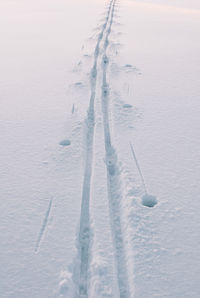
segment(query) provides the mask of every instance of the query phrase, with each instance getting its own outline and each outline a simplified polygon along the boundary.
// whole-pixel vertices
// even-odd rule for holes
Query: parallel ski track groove
[[[126,266],[126,262],[124,244],[122,226],[121,221],[120,208],[121,210],[120,204],[122,197],[120,186],[120,175],[117,160],[117,156],[111,142],[111,136],[109,118],[109,85],[107,81],[107,71],[109,63],[109,59],[107,55],[107,49],[109,45],[109,37],[111,32],[115,8],[116,0],[115,0],[112,8],[110,25],[107,31],[105,40],[104,45],[102,61],[102,70],[103,74],[102,83],[102,111],[103,115],[104,131],[105,151],[106,157],[107,175],[108,193],[110,216],[111,227],[113,239],[113,244],[115,252],[115,257],[117,276],[120,298],[126,298],[130,297],[130,294],[128,282],[128,275]]]
[[[80,221],[79,235],[78,239],[80,262],[79,282],[78,297],[83,298],[88,298],[88,266],[89,260],[90,238],[90,211],[89,213],[90,200],[91,180],[93,168],[93,155],[94,139],[95,117],[95,113],[94,106],[96,94],[97,74],[98,74],[97,67],[100,51],[100,44],[102,40],[109,21],[114,1],[115,0],[111,0],[109,6],[105,22],[99,35],[96,46],[94,52],[94,61],[90,76],[90,87],[91,93],[89,105],[88,114],[86,121],[87,126],[86,143],[86,154],[85,163],[84,178],[82,192],[82,199]]]

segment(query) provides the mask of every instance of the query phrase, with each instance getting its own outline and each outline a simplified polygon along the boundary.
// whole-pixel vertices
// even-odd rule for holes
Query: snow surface
[[[0,232],[1,251],[0,256],[0,298],[22,298],[79,297],[98,298],[102,297],[167,298],[200,298],[200,236],[199,198],[200,158],[199,118],[200,112],[199,96],[200,92],[200,2],[196,0],[113,0],[109,1],[91,0],[58,1],[48,0],[0,0],[0,30],[1,34],[0,61],[0,175],[1,179]]]

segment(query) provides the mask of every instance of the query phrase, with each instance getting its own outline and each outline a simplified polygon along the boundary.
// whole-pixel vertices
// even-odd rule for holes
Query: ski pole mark
[[[144,178],[142,172],[140,168],[139,163],[136,156],[132,143],[130,142],[131,151],[136,164],[136,166],[138,170],[139,174],[141,178],[142,184],[144,189],[144,193],[145,193],[142,197],[142,204],[147,207],[153,207],[158,204],[157,200],[156,196],[155,196],[148,194]]]
[[[88,113],[86,121],[87,128],[86,141],[86,156],[85,165],[83,186],[82,191],[82,201],[81,206],[80,225],[78,239],[78,246],[80,261],[80,268],[78,285],[79,287],[78,292],[78,296],[82,298],[88,298],[88,268],[89,258],[90,236],[90,214],[89,210],[90,202],[90,197],[91,181],[93,166],[93,149],[95,121],[95,117],[94,104],[96,95],[97,73],[97,67],[100,51],[100,44],[103,38],[110,16],[111,9],[113,4],[114,0],[111,0],[108,10],[107,15],[105,22],[102,27],[102,31],[100,32],[94,52],[94,61],[93,66],[91,70],[90,77],[90,87],[91,93],[89,105]]]
[[[140,166],[135,153],[132,143],[130,141],[130,146],[133,157],[136,164],[136,166],[138,170],[139,174],[141,178],[142,183],[144,190],[146,196],[147,194],[147,190],[143,174],[142,173]]]
[[[112,145],[111,138],[109,118],[109,85],[107,81],[107,71],[109,63],[109,59],[107,55],[107,49],[109,45],[109,38],[111,31],[113,20],[116,0],[115,0],[112,8],[110,25],[107,31],[105,40],[104,45],[104,49],[102,60],[102,70],[103,74],[102,85],[102,107],[104,130],[104,138],[106,159],[107,173],[108,196],[110,213],[111,227],[113,238],[113,243],[115,251],[115,256],[117,276],[120,298],[126,298],[130,297],[128,281],[128,275],[126,265],[126,261],[122,228],[120,212],[121,210],[121,204],[122,196],[120,186],[120,172],[117,161],[117,156],[115,151]]]
[[[47,226],[48,220],[52,205],[53,200],[52,198],[49,202],[48,208],[45,215],[41,229],[36,243],[35,248],[35,252],[38,252],[42,238],[44,233]]]

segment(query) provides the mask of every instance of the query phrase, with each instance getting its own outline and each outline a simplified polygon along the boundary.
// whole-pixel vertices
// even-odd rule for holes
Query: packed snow
[[[58,0],[0,0],[0,30],[1,34],[0,61],[0,171],[1,183],[0,196],[1,200],[0,237],[1,248],[0,259],[0,298],[7,298],[200,298],[200,233],[200,209],[200,140],[199,136],[200,118],[199,96],[200,92],[200,4],[199,0]]]

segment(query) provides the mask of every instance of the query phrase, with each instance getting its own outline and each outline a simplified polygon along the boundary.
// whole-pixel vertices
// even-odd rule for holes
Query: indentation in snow
[[[77,82],[76,81],[75,86],[83,86],[82,82]]]
[[[58,143],[62,146],[69,146],[71,143],[71,141],[67,139],[61,141]]]
[[[126,64],[125,67],[131,68],[134,67],[130,64]]]
[[[158,202],[157,203],[157,198],[155,196],[147,194],[145,194],[142,198],[142,204],[147,207],[154,207]]]
[[[123,104],[123,108],[132,108],[132,105],[130,104]]]
[[[140,70],[136,67],[130,64],[126,64],[122,67],[122,71],[123,69],[126,73],[130,73],[131,72],[137,74],[141,74]]]
[[[134,128],[134,124],[137,123],[135,122],[142,118],[142,111],[141,111],[137,108],[132,106],[132,105],[127,103],[122,100],[119,94],[116,94],[116,96],[114,100],[114,110],[113,108],[114,114],[114,119],[117,126],[118,127],[120,126],[126,129],[126,131],[129,127],[130,129]]]

